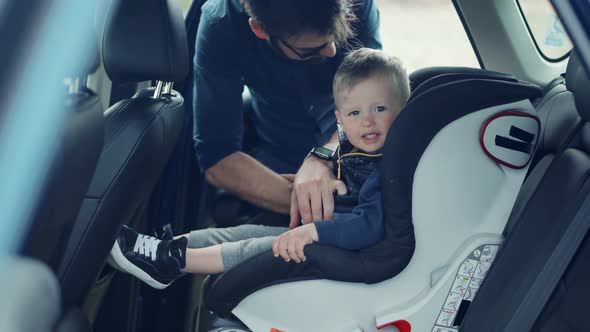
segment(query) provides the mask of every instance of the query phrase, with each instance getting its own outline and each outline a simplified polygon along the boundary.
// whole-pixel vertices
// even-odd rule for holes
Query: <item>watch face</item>
[[[322,159],[329,160],[332,158],[333,151],[329,149],[320,146],[314,148],[312,153],[316,156]]]

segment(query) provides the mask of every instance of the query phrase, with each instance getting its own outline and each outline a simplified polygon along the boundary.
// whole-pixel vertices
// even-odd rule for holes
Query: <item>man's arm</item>
[[[287,213],[289,209],[291,190],[289,187],[290,182],[285,178],[266,167],[250,156],[242,152],[234,152],[221,160],[216,164],[205,171],[206,178],[211,184],[229,191],[255,205],[280,213]]]
[[[293,228],[299,225],[302,219],[304,224],[319,220],[330,220],[333,216],[333,192],[336,185],[336,180],[331,169],[331,162],[326,161],[310,155],[303,163],[296,175],[293,188],[290,207],[290,227]],[[338,145],[338,133],[336,132],[324,146],[334,151]]]
[[[207,2],[202,8],[202,13],[197,35],[195,54],[195,89],[193,110],[194,114],[194,136],[195,150],[200,166],[209,182],[232,193],[256,205],[286,214],[289,210],[290,196],[289,181],[285,178],[267,168],[251,157],[241,151],[242,145],[243,123],[242,107],[243,75],[239,49],[243,45],[235,34],[234,23],[229,16],[220,14],[224,9],[219,7],[219,2]]]

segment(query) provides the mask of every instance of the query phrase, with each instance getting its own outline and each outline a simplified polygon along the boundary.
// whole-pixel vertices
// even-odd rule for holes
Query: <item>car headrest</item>
[[[85,28],[85,33],[87,37],[83,45],[78,45],[81,56],[77,60],[75,63],[71,63],[66,72],[64,78],[83,78],[95,72],[98,68],[100,64],[100,58],[98,44],[99,46],[99,38],[97,35],[97,29],[91,25]]]
[[[95,72],[99,66],[99,58],[98,41],[94,39],[91,45],[82,62],[75,67],[71,68],[71,71],[67,74],[72,77],[84,77],[90,74]]]
[[[439,66],[437,67],[427,67],[416,70],[409,75],[410,85],[411,83],[412,93],[420,86],[424,83],[438,76],[447,76],[447,82],[454,80],[474,78],[506,79],[504,80],[516,81],[516,79],[511,75],[493,71],[476,68],[466,67],[443,67]],[[444,82],[430,84],[431,87],[437,85],[444,83]]]
[[[112,81],[127,82],[137,82],[149,80],[156,80],[170,82],[182,80],[188,74],[189,64],[186,31],[182,12],[175,0],[111,0],[106,14],[102,36],[102,57],[106,72]]]
[[[566,74],[566,84],[568,89],[573,93],[577,110],[580,117],[586,121],[590,121],[590,81],[587,74],[576,53],[573,49],[568,63]]]

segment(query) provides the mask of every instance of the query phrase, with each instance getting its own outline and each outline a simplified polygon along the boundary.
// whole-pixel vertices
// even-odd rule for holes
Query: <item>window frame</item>
[[[472,35],[471,31],[466,23],[465,17],[464,16],[457,1],[458,0],[451,0],[452,4],[464,30],[470,43],[477,60],[480,68],[484,70],[486,69],[478,48]]]
[[[552,58],[546,55],[543,51],[538,43],[532,30],[529,24],[525,13],[520,3],[520,0],[515,0],[517,6],[523,19],[528,32],[536,48],[538,53],[540,54],[543,59],[549,62],[556,63],[560,62],[566,59],[570,56],[572,49],[568,51],[562,56],[558,58]]]

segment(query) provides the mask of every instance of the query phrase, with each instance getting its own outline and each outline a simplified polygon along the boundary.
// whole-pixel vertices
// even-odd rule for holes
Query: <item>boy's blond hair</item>
[[[333,82],[333,93],[336,100],[338,94],[353,87],[361,81],[365,80],[372,77],[382,75],[389,75],[397,89],[398,97],[402,106],[407,102],[410,94],[410,88],[408,76],[400,59],[390,55],[380,50],[365,48],[360,48],[348,54],[343,61],[336,73]]]

